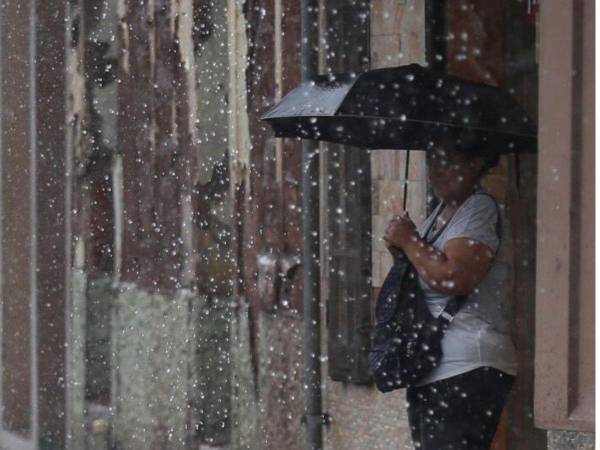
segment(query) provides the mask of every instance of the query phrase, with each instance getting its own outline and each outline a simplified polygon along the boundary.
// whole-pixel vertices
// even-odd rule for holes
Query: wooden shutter
[[[327,309],[329,374],[333,380],[360,383],[369,382],[367,354],[371,327],[370,306],[371,282],[371,250],[370,246],[371,214],[370,189],[370,157],[366,151],[337,145],[329,154],[328,192],[329,222],[327,239],[329,244],[328,285],[329,293]]]
[[[367,357],[371,325],[370,304],[371,282],[371,202],[370,157],[366,150],[346,146],[328,145],[325,154],[325,202],[326,212],[325,275],[327,295],[328,359],[329,375],[335,381],[366,383],[370,382]],[[326,4],[323,30],[328,47],[325,53],[325,67],[333,73],[365,70],[369,65],[369,1],[350,2],[338,0],[328,0]]]

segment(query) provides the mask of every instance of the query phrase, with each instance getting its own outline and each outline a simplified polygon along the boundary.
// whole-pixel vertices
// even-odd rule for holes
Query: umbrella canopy
[[[416,64],[404,66],[371,70],[360,74],[344,74],[322,75],[301,84],[287,95],[261,118],[271,125],[277,137],[298,137],[377,149],[426,149],[436,146],[460,145],[467,149],[502,153],[517,152],[535,152],[537,146],[536,127],[520,105],[506,92],[498,88],[435,72]]]

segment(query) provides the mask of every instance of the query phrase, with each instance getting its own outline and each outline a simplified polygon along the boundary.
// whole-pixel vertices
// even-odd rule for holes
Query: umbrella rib
[[[325,115],[295,116],[271,118],[263,119],[266,120],[271,120],[292,119],[300,117],[303,118],[324,118],[328,119],[349,118],[374,119],[381,120],[388,120],[401,121],[402,123],[406,123],[410,122],[415,123],[430,124],[441,125],[456,128],[466,128],[479,131],[484,131],[528,138],[537,139],[537,135],[505,131],[489,128],[470,126],[459,125],[446,122],[421,120],[417,119],[402,119],[394,117],[388,117],[365,115],[347,115]]]

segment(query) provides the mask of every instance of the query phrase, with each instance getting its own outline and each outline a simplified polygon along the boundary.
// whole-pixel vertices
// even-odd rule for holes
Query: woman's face
[[[463,154],[456,151],[451,151],[440,149],[434,149],[427,152],[427,174],[428,180],[436,196],[442,200],[447,204],[451,204],[463,201],[471,192],[480,179],[480,175],[483,164],[483,160],[479,157],[469,158]]]

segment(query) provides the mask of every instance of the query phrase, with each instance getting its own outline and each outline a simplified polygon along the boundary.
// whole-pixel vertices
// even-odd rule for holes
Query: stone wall
[[[587,433],[570,431],[552,430],[548,432],[548,443],[547,450],[595,450],[595,435],[592,433]]]

